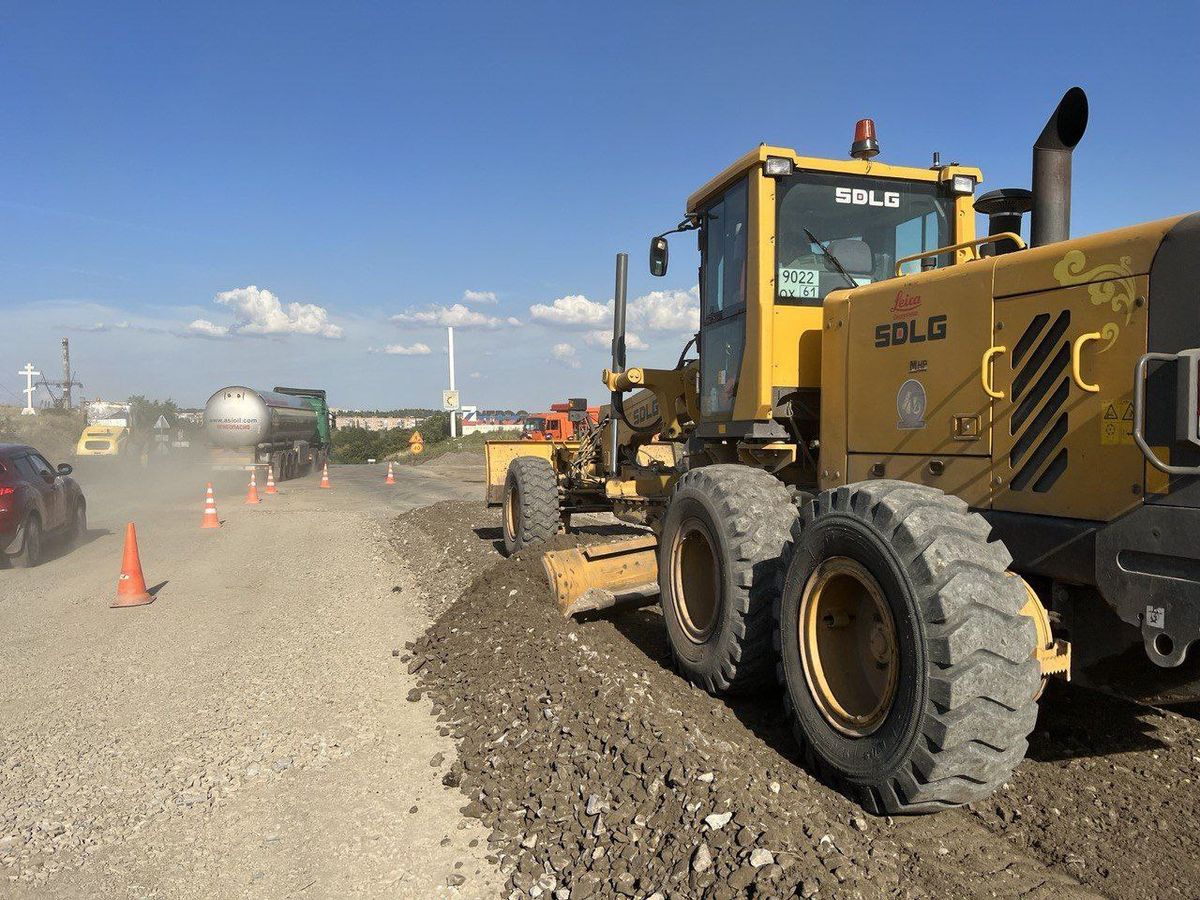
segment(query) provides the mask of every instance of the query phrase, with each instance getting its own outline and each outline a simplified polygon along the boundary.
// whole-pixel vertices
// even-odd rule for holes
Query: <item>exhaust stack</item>
[[[1031,223],[1031,246],[1039,246],[1070,239],[1070,223],[1072,152],[1085,133],[1088,117],[1088,102],[1085,92],[1080,87],[1073,87],[1065,93],[1033,145],[1032,175],[1033,205]]]
[[[614,319],[612,349],[612,372],[617,373],[623,372],[626,365],[626,323],[628,256],[626,252],[617,253],[614,298]],[[613,391],[610,398],[609,469],[611,476],[619,475],[618,454],[619,450],[618,429],[618,410],[621,399],[619,391]]]

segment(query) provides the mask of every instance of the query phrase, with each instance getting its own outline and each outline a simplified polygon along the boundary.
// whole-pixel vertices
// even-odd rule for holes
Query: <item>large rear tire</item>
[[[510,555],[529,546],[547,541],[557,533],[561,522],[561,512],[557,477],[550,461],[540,457],[527,456],[514,458],[507,469],[503,506],[503,534],[506,554]]]
[[[662,609],[675,664],[682,675],[711,693],[741,692],[771,684],[774,668],[772,604],[780,588],[796,511],[788,488],[768,472],[741,465],[715,464],[687,471],[678,481],[669,502],[660,538],[659,573]]]
[[[1023,760],[1037,713],[1041,669],[1033,654],[1037,641],[1034,622],[1020,612],[1028,598],[1022,580],[1005,574],[1012,558],[1000,541],[989,541],[990,526],[959,499],[923,486],[881,479],[826,491],[803,507],[777,613],[781,679],[787,713],[810,770],[875,814],[927,813],[988,797]]]

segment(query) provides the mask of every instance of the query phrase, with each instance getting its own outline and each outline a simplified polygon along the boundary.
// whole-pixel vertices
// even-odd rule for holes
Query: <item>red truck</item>
[[[555,441],[560,442],[574,440],[577,432],[585,423],[598,424],[600,413],[599,407],[588,407],[586,398],[574,398],[565,403],[556,403],[551,405],[550,411],[530,415],[525,419],[523,439],[534,441]]]

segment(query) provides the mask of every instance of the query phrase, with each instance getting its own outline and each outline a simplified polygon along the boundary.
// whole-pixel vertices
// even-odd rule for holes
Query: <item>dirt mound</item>
[[[517,896],[596,897],[806,897],[963,896],[976,894],[980,879],[1004,871],[992,890],[996,896],[1017,896],[1040,889],[1073,896],[1073,880],[1043,868],[960,813],[898,822],[868,817],[856,806],[816,782],[796,764],[792,741],[780,721],[777,697],[726,704],[692,688],[670,670],[661,620],[655,610],[636,610],[582,623],[562,619],[549,601],[539,553],[496,564],[474,580],[424,637],[412,645],[408,668],[419,673],[443,725],[459,740],[460,755],[444,782],[465,792],[467,812],[492,828],[491,847]],[[575,536],[559,536],[555,544],[571,543]]]

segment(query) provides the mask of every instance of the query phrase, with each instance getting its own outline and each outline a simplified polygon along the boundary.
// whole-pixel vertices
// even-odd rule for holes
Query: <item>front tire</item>
[[[985,798],[1010,776],[1027,751],[1027,737],[1035,725],[1040,678],[1034,621],[1020,614],[1028,596],[1020,579],[1005,574],[1012,558],[1000,541],[989,541],[990,527],[961,500],[924,486],[880,479],[824,492],[804,507],[777,612],[780,665],[787,714],[810,770],[876,815],[931,812]]]
[[[13,565],[20,568],[33,568],[41,562],[42,554],[42,541],[43,537],[40,520],[36,515],[30,514],[27,519],[24,528],[21,551],[12,558]]]
[[[76,505],[74,510],[71,524],[69,529],[68,540],[69,546],[75,547],[82,543],[86,537],[87,533],[87,524],[86,505],[80,500]]]
[[[692,469],[680,477],[670,498],[660,538],[659,573],[662,610],[676,667],[688,680],[714,694],[741,692],[771,684],[774,667],[772,605],[779,590],[796,513],[788,488],[770,473],[742,465],[718,464]]]
[[[528,546],[546,542],[557,533],[561,522],[561,512],[557,477],[550,461],[540,457],[525,456],[513,459],[507,470],[503,506],[503,535],[506,555],[511,555]]]

